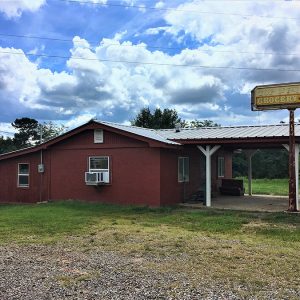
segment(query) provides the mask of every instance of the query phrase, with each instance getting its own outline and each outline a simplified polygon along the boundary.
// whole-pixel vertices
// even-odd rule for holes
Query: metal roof
[[[254,138],[283,137],[289,137],[289,125],[285,124],[281,124],[279,125],[268,125],[246,126],[224,127],[212,127],[190,128],[181,128],[179,132],[175,132],[175,129],[158,130],[157,132],[162,136],[167,139],[180,141],[181,140],[191,140],[195,139],[199,140],[216,139],[231,139]],[[300,136],[300,124],[295,124],[295,136]]]
[[[238,126],[218,127],[211,127],[189,128],[181,128],[179,132],[176,132],[175,129],[163,129],[157,130],[138,127],[102,121],[96,121],[97,123],[105,125],[138,135],[155,140],[169,144],[175,144],[179,146],[180,140],[202,140],[231,139],[256,138],[283,137],[289,137],[289,124],[269,125]],[[295,136],[300,136],[300,124],[295,124]],[[174,142],[174,140],[178,141],[179,143]]]
[[[96,123],[101,124],[118,129],[127,132],[141,136],[157,141],[162,142],[168,144],[176,145],[180,145],[179,143],[172,141],[165,137],[160,134],[158,130],[151,129],[133,126],[114,123],[103,121],[101,121],[95,120]]]

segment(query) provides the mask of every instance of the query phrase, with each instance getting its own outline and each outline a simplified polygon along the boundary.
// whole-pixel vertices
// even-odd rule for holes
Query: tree
[[[252,172],[253,178],[288,178],[288,152],[284,149],[261,149],[255,153],[252,159]],[[247,158],[244,152],[233,155],[233,176],[247,176],[248,168]]]
[[[161,110],[160,108],[156,108],[153,113],[151,111],[149,107],[141,109],[137,116],[131,122],[132,125],[146,128],[159,129],[168,129],[175,128],[176,123],[182,123],[185,121],[183,121],[179,118],[176,110],[174,109],[167,109]]]
[[[131,124],[135,126],[147,128],[152,128],[153,124],[153,116],[151,112],[149,106],[148,108],[144,108],[140,110],[140,111],[133,121],[131,121]]]
[[[206,120],[206,119],[202,121],[195,119],[195,120],[190,122],[188,126],[189,128],[193,128],[208,127],[217,127],[221,126],[220,124],[213,122],[215,121],[210,120]]]
[[[63,125],[57,125],[50,121],[51,122],[44,122],[43,124],[39,124],[39,129],[41,134],[42,132],[42,141],[44,142],[49,140],[61,134],[66,131],[67,127]],[[40,143],[40,140],[37,142]]]
[[[63,125],[57,125],[50,121],[50,122],[39,123],[37,120],[25,117],[23,118],[17,119],[11,124],[17,131],[14,136],[12,140],[16,149],[20,149],[31,146],[39,144],[41,140],[44,142],[48,140],[57,136],[65,131],[66,127]]]
[[[5,138],[2,135],[0,138],[0,154],[2,154],[8,152],[15,151],[17,149],[14,143],[14,141],[13,139],[9,137]]]
[[[36,141],[38,138],[38,121],[35,121],[37,120],[25,117],[23,118],[18,119],[18,118],[11,124],[18,132],[14,134],[14,140],[15,146],[19,149],[27,147],[31,145],[32,145],[33,141]]]

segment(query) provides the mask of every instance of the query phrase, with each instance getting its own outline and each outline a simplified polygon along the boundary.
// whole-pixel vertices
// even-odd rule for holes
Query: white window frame
[[[107,172],[108,174],[108,180],[107,184],[111,184],[111,180],[110,165],[110,157],[108,156],[90,156],[88,159],[88,172],[93,173]],[[91,168],[91,159],[93,159],[94,158],[107,159],[108,168],[106,169],[95,169]]]
[[[30,182],[30,164],[28,163],[18,163],[17,180],[17,187],[24,188],[29,188]],[[20,165],[28,165],[28,173],[20,173]],[[28,184],[20,184],[20,176],[27,176],[28,178]]]
[[[218,170],[217,168],[218,176],[220,178],[224,178],[225,176],[225,160],[224,156],[218,156],[218,161],[217,166]]]
[[[183,157],[178,157],[178,180],[179,184],[181,182],[189,182],[190,172],[190,170],[189,157],[185,157],[187,156]],[[183,162],[183,166],[182,164],[183,169],[182,176],[183,177],[181,180],[180,175],[180,163],[181,159]],[[188,174],[185,174],[185,163],[189,164],[188,165]]]

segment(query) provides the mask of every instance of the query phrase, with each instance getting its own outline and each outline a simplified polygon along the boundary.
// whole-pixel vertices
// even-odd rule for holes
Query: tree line
[[[21,118],[17,118],[11,125],[15,128],[16,132],[13,137],[6,137],[0,136],[0,154],[1,154],[33,146],[46,141],[57,136],[65,131],[66,127],[63,125],[57,125],[52,122],[46,122],[40,123],[36,120],[28,117]]]
[[[199,120],[195,119],[195,120],[189,122],[180,118],[176,110],[174,109],[163,109],[157,108],[152,112],[149,107],[145,107],[147,108],[142,108],[135,118],[131,121],[131,125],[141,127],[153,129],[170,129],[174,128],[178,123],[183,128],[191,128],[208,127],[212,127],[219,126],[221,125],[216,123],[211,120]]]
[[[271,179],[276,178],[288,178],[288,170],[289,166],[288,161],[288,151],[284,149],[259,149],[252,158],[252,174],[253,178],[267,178]],[[237,154],[233,154],[233,177],[248,176],[248,167],[247,158],[244,152]]]

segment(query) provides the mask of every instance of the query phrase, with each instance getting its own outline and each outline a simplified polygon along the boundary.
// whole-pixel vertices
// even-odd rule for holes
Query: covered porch
[[[235,196],[219,195],[216,197],[212,198],[212,207],[218,209],[225,209],[236,210],[249,211],[272,212],[281,212],[287,210],[288,204],[288,196],[279,196],[257,195],[253,195]],[[202,208],[204,207],[202,202],[189,202],[180,204],[182,207],[193,208]]]
[[[289,152],[289,126],[284,123],[279,125],[255,126],[223,127],[200,128],[202,130],[181,129],[173,133],[169,138],[180,143],[186,147],[195,147],[205,162],[205,175],[204,173],[205,186],[204,190],[205,196],[205,205],[208,207],[250,210],[283,211],[288,210],[288,194],[286,197],[252,196],[252,157],[258,149],[285,149]],[[212,162],[217,154],[221,151],[233,152],[239,150],[247,154],[248,162],[248,181],[243,183],[248,186],[249,196],[222,196],[212,197],[213,191],[212,187],[216,178],[212,178]],[[296,144],[295,151],[297,209],[299,209],[299,193],[298,188],[299,166],[300,130],[300,124],[295,124],[295,140]],[[220,182],[223,179],[218,178]]]

